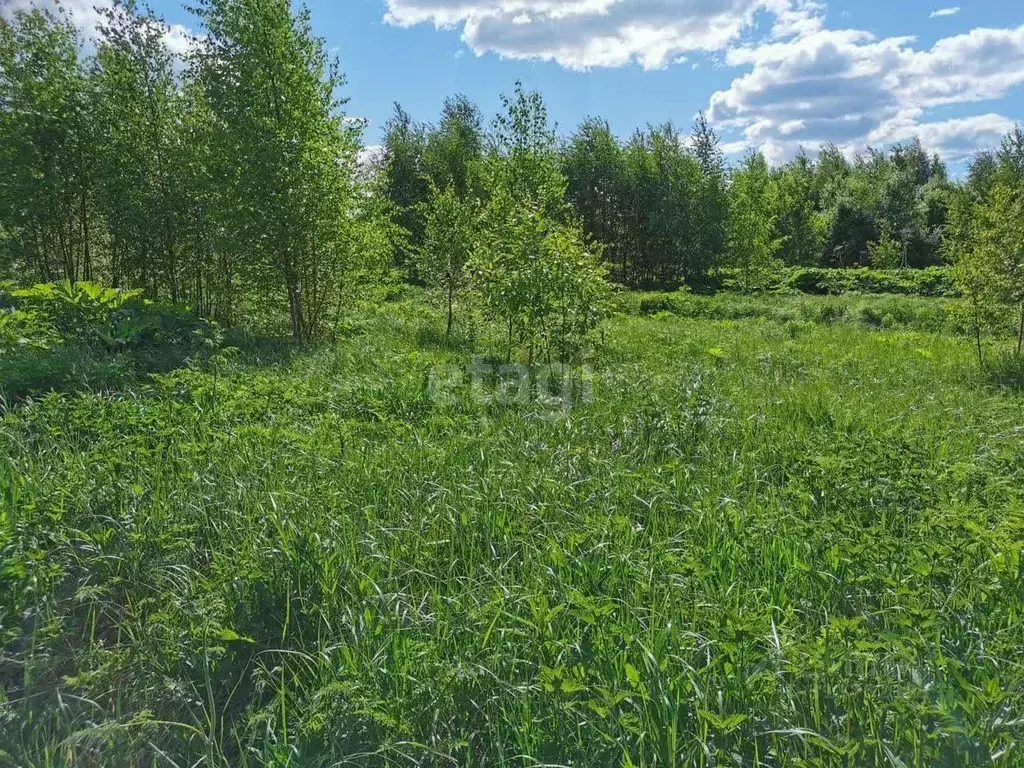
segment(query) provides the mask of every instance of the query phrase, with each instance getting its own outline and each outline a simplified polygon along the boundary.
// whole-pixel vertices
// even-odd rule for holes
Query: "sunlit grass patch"
[[[1024,507],[1024,421],[1019,393],[994,388],[975,368],[968,339],[913,329],[869,329],[855,322],[789,324],[755,318],[618,317],[586,364],[593,392],[567,409],[481,397],[468,376],[438,399],[430,372],[474,365],[469,345],[436,343],[439,319],[414,300],[361,316],[336,344],[291,355],[258,345],[121,390],[49,397],[20,405],[0,421],[3,572],[0,615],[5,650],[0,747],[19,765],[206,763],[217,765],[561,764],[602,765],[1013,765],[1020,761],[1022,668],[1021,511]]]

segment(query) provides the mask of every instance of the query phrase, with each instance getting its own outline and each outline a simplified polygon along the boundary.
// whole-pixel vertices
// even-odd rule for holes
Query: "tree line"
[[[718,136],[700,114],[687,135],[670,123],[637,131],[626,142],[615,136],[606,120],[590,117],[561,142],[551,133],[544,143],[551,181],[565,204],[563,214],[578,224],[580,243],[601,255],[609,280],[630,288],[666,288],[684,284],[713,290],[726,272],[748,291],[760,290],[781,267],[873,268],[887,271],[952,265],[981,348],[981,334],[1013,325],[1017,338],[1015,357],[1024,355],[1024,131],[1018,126],[1006,135],[997,149],[980,151],[970,160],[964,179],[951,179],[944,162],[915,139],[885,150],[871,149],[850,159],[835,145],[822,146],[814,157],[802,151],[790,162],[774,168],[755,150],[734,165],[726,164]],[[385,130],[385,139],[376,170],[375,194],[387,202],[395,225],[404,235],[393,260],[410,279],[435,285],[455,282],[420,270],[424,255],[471,254],[473,212],[492,194],[492,184],[484,169],[502,154],[502,116],[488,129],[478,108],[463,95],[446,100],[437,125],[414,121],[398,104]],[[440,233],[462,231],[460,248]],[[450,328],[453,289],[447,292]],[[448,263],[449,275],[465,273]]]
[[[202,29],[185,53],[174,53],[167,44],[167,25],[131,0],[123,0],[104,10],[96,40],[84,41],[63,11],[20,10],[0,23],[0,268],[20,281],[93,280],[117,287],[144,289],[150,298],[190,304],[200,314],[231,322],[284,304],[295,340],[311,339],[343,298],[343,279],[365,256],[373,212],[363,201],[357,172],[360,128],[347,119],[336,93],[344,81],[321,41],[312,33],[307,12],[294,13],[289,0],[198,0],[194,10]]]
[[[344,78],[311,27],[308,11],[285,0],[196,0],[197,34],[183,53],[169,48],[166,24],[131,0],[120,0],[105,11],[96,39],[86,42],[63,14],[29,9],[0,20],[0,274],[24,283],[87,280],[145,291],[150,298],[188,304],[199,314],[227,322],[285,316],[296,341],[308,341],[329,327],[361,285],[387,274],[437,289],[451,334],[461,307],[504,327],[509,351],[565,356],[595,326],[606,307],[611,283],[632,287],[712,286],[726,269],[754,291],[777,266],[909,268],[956,262],[979,329],[1012,306],[1020,310],[1019,338],[1024,342],[1019,222],[1024,181],[1024,132],[1013,131],[998,150],[978,154],[963,181],[950,180],[945,164],[916,140],[849,158],[832,144],[773,169],[757,151],[729,165],[714,131],[701,114],[687,133],[670,123],[647,127],[623,141],[598,117],[560,139],[540,95],[517,85],[490,122],[465,95],[448,98],[435,125],[416,121],[398,105],[385,127],[381,154],[368,170],[358,163],[362,123],[345,115]]]
[[[764,265],[831,267],[917,268],[943,264],[942,240],[954,198],[964,188],[983,195],[996,168],[1018,164],[1024,151],[1024,135],[1018,127],[997,151],[981,152],[971,164],[967,181],[951,181],[945,164],[936,154],[929,155],[916,138],[886,151],[872,149],[851,159],[833,144],[822,147],[814,157],[802,151],[791,162],[773,169],[759,152],[751,152],[731,167],[725,161],[719,139],[701,114],[687,135],[671,123],[636,131],[626,142],[616,137],[605,120],[589,117],[557,149],[567,197],[589,237],[602,245],[613,280],[635,288],[702,281],[720,267],[745,268]],[[488,152],[488,138],[479,110],[462,95],[447,100],[437,126],[413,121],[399,105],[387,126],[380,166],[382,193],[395,207],[400,225],[411,236],[402,256],[411,264],[422,238],[424,205],[431,185],[448,185],[456,168],[456,189],[461,198],[480,194],[473,172]]]

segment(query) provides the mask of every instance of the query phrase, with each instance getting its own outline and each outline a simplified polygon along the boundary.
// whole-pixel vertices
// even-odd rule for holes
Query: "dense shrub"
[[[690,292],[685,287],[675,292],[669,293],[660,292],[642,293],[635,294],[636,300],[630,305],[635,308],[635,312],[642,315],[653,315],[663,312],[675,313],[678,308],[679,301]]]
[[[33,339],[54,338],[100,344],[110,349],[162,345],[193,347],[209,346],[218,339],[217,328],[192,314],[186,306],[152,302],[142,298],[140,291],[122,291],[85,282],[64,284],[39,284],[27,289],[6,291],[11,308],[8,312]]]
[[[881,294],[912,295],[926,297],[953,298],[959,295],[950,269],[941,267],[931,267],[924,269],[882,270],[864,268],[848,269],[804,268],[779,269],[766,283],[765,289],[774,292],[797,292],[812,295]],[[722,275],[721,288],[730,291],[742,290],[742,282],[734,270],[727,270]]]
[[[169,370],[182,364],[187,358],[217,347],[222,337],[218,327],[194,316],[185,306],[149,302],[134,291],[120,291],[89,283],[63,284],[40,284],[27,289],[15,289],[8,284],[0,288],[0,399],[9,400],[63,389],[99,389],[113,387],[141,373]]]
[[[848,293],[916,295],[926,297],[955,297],[957,293],[951,274],[947,269],[936,267],[918,270],[897,270],[885,271],[869,269],[796,269],[783,276],[783,286],[803,293],[839,295]]]
[[[776,295],[742,296],[728,293],[706,296],[679,292],[656,294],[637,294],[627,308],[632,314],[645,315],[668,314],[702,320],[740,320],[757,319],[770,322],[785,323],[800,321],[820,325],[847,323],[882,329],[900,329],[931,332],[943,331],[961,333],[964,329],[951,310],[956,306],[952,301],[914,297],[845,295],[837,296]]]

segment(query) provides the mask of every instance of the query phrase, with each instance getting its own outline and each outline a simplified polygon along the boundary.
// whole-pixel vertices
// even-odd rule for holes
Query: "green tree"
[[[869,243],[868,247],[870,264],[873,268],[881,270],[893,270],[900,267],[903,257],[904,246],[892,237],[888,227],[884,227],[879,240]]]
[[[725,207],[716,208],[713,203],[716,198],[716,175],[697,155],[686,151],[683,137],[670,122],[648,131],[649,171],[648,181],[654,187],[641,196],[648,201],[648,248],[654,249],[648,256],[656,272],[658,284],[673,285],[681,282],[696,284],[717,265],[721,246],[717,241],[716,224],[702,219],[724,213]]]
[[[15,11],[10,18],[0,16],[0,223],[0,247],[23,280],[38,281],[91,279],[94,275],[94,233],[96,226],[92,214],[93,115],[89,81],[79,55],[80,42],[75,28],[62,12]]]
[[[229,240],[229,231],[220,226],[221,214],[227,207],[224,196],[230,193],[230,186],[222,181],[232,173],[228,158],[214,152],[218,128],[208,99],[201,83],[189,73],[176,100],[179,110],[173,135],[175,142],[171,158],[171,177],[175,194],[176,239],[178,246],[178,262],[181,266],[180,289],[183,296],[199,314],[229,324],[237,320],[236,305],[237,272],[233,258],[236,252]]]
[[[348,261],[346,228],[354,200],[358,129],[346,120],[335,94],[344,84],[335,59],[328,58],[323,41],[313,34],[306,8],[294,13],[288,0],[200,0],[196,11],[204,25],[199,72],[217,128],[211,145],[226,173],[218,221],[229,234],[227,245],[235,250],[234,261],[255,310],[271,311],[266,298],[280,291],[285,297],[292,334],[296,344],[314,338],[341,298],[342,275]]]
[[[539,94],[525,91],[519,82],[513,95],[503,98],[504,112],[495,118],[491,150],[485,164],[485,183],[490,195],[482,214],[479,243],[466,268],[487,315],[506,324],[509,359],[517,342],[527,347],[530,363],[538,351],[557,352],[564,359],[596,325],[604,311],[608,287],[599,254],[585,244],[582,230],[565,199],[566,181],[560,170],[553,129],[548,126],[546,109]]]
[[[817,210],[814,193],[815,181],[815,171],[809,159],[801,153],[795,160],[772,175],[771,214],[776,222],[776,235],[780,242],[779,257],[784,263],[791,265],[819,265],[822,260],[828,223],[826,217]]]
[[[463,200],[479,195],[479,176],[485,141],[482,116],[477,106],[463,94],[445,100],[439,124],[436,128],[427,130],[423,156],[423,172],[436,187],[451,187],[459,198]]]
[[[993,188],[988,200],[977,211],[973,257],[977,263],[976,268],[987,276],[983,292],[990,302],[1004,309],[1008,315],[1015,317],[1016,339],[1015,356],[1019,359],[1024,349],[1024,185],[1000,183]]]
[[[733,174],[730,190],[728,229],[728,252],[731,265],[740,270],[743,290],[748,291],[761,287],[767,275],[776,265],[776,255],[781,247],[776,235],[776,222],[770,213],[772,192],[770,174],[764,157],[759,153],[750,153],[741,167]]]
[[[517,82],[513,95],[501,95],[502,109],[492,122],[491,141],[486,180],[489,194],[504,193],[511,200],[534,203],[545,215],[560,219],[567,217],[569,210],[565,198],[566,181],[560,169],[555,128],[549,124],[547,109],[539,92],[525,90],[521,82]]]
[[[672,285],[682,281],[699,281],[709,268],[707,244],[701,233],[707,232],[699,217],[706,214],[707,178],[697,157],[683,146],[683,139],[671,122],[645,131],[637,131],[624,147],[618,147],[599,124],[586,126],[567,150],[564,166],[571,171],[569,178],[569,196],[582,217],[588,232],[604,244],[620,281],[632,286]],[[591,147],[603,154],[602,160],[588,158]]]
[[[1024,187],[997,182],[985,200],[976,201],[970,188],[958,190],[952,196],[943,246],[944,256],[954,265],[956,278],[967,303],[969,325],[975,336],[980,365],[984,365],[982,333],[1005,326],[1011,317],[1016,332],[1015,357],[1019,359],[1024,351]]]
[[[165,25],[150,12],[140,16],[132,0],[116,3],[105,10],[96,62],[97,112],[102,127],[95,150],[98,157],[98,188],[110,237],[112,281],[115,286],[145,287],[151,296],[179,301],[184,298],[179,232],[181,228],[179,205],[186,196],[177,186],[176,169],[185,148],[180,136],[182,108],[175,72],[178,63],[164,43]]]
[[[1010,187],[1024,186],[1024,128],[1017,124],[1003,139],[999,149],[995,156],[995,160],[997,165],[996,178],[998,182]]]
[[[429,285],[441,291],[444,297],[446,316],[446,336],[450,337],[453,329],[455,305],[466,279],[466,267],[474,248],[477,216],[475,203],[462,199],[453,185],[444,188],[432,187],[425,217],[425,232],[420,269],[420,273]]]
[[[986,291],[988,280],[986,265],[976,258],[975,246],[978,203],[970,184],[954,192],[951,197],[947,224],[942,243],[943,256],[949,264],[953,265],[955,279],[965,301],[967,323],[974,338],[980,366],[984,367],[983,333],[995,323]]]
[[[976,201],[986,198],[995,184],[999,170],[999,162],[995,153],[988,150],[984,150],[977,153],[968,164],[968,173],[966,186]]]
[[[388,201],[393,223],[403,229],[408,235],[396,241],[396,250],[393,256],[394,265],[403,270],[411,281],[417,282],[416,263],[417,255],[422,247],[424,234],[423,205],[429,198],[429,178],[425,168],[427,127],[413,121],[407,112],[396,102],[393,115],[385,125],[382,166],[377,182],[377,193]]]
[[[622,284],[629,281],[628,251],[625,245],[625,171],[623,150],[606,121],[593,118],[583,122],[566,145],[562,154],[562,169],[567,181],[567,198],[580,218],[587,235],[595,241],[605,245],[605,254],[612,267],[614,278]]]
[[[580,347],[605,314],[610,296],[610,290],[600,256],[585,244],[582,231],[578,224],[555,221],[545,214],[535,200],[513,201],[503,189],[497,193],[483,215],[480,242],[467,265],[467,272],[487,316],[504,324],[507,331],[507,358],[511,359],[515,347],[525,345],[531,365],[539,353],[556,354],[564,362]]]
[[[656,234],[653,222],[657,209],[661,204],[660,195],[659,174],[652,157],[648,134],[637,130],[623,149],[623,177],[621,194],[623,223],[620,247],[622,253],[623,281],[633,287],[643,287],[657,281],[658,262],[666,256],[658,252],[653,244]]]
[[[694,243],[695,253],[689,268],[690,278],[694,279],[707,272],[716,270],[726,250],[728,234],[727,227],[729,198],[727,188],[727,175],[719,138],[702,111],[696,118],[690,142],[691,151],[700,165],[702,184],[695,197],[696,209],[692,218],[692,236]]]

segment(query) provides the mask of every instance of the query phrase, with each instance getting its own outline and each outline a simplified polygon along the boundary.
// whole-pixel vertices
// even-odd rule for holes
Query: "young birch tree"
[[[174,72],[178,62],[165,43],[166,25],[150,12],[140,14],[133,0],[124,0],[105,9],[100,34],[95,75],[100,129],[95,150],[99,158],[99,190],[110,238],[112,284],[145,288],[152,297],[183,300],[179,211],[185,193],[176,184],[175,172],[183,148],[179,140],[182,101]]]
[[[23,281],[81,280],[93,278],[93,236],[91,174],[93,125],[89,84],[79,55],[80,41],[74,27],[62,12],[17,10],[8,18],[0,15],[0,221],[1,247]]]
[[[226,172],[220,219],[253,310],[272,312],[264,297],[279,292],[285,297],[292,336],[296,343],[308,342],[317,334],[341,296],[342,273],[346,263],[346,226],[353,208],[358,129],[344,117],[336,94],[344,83],[335,60],[328,57],[323,41],[312,33],[308,9],[294,10],[289,0],[200,0],[196,12],[203,22],[205,35],[199,55],[201,80],[218,128],[212,142]]]
[[[466,281],[465,268],[474,248],[477,213],[475,203],[471,200],[461,200],[454,186],[448,186],[443,189],[432,186],[430,199],[426,207],[424,241],[421,262],[420,273],[430,286],[440,290],[444,297],[446,316],[446,337],[450,337],[453,329],[456,300]]]
[[[566,183],[556,151],[554,131],[548,126],[547,113],[539,93],[528,93],[518,83],[513,97],[503,97],[504,111],[494,121],[493,147],[485,165],[485,185],[491,194],[481,218],[479,243],[466,267],[490,317],[506,325],[509,360],[517,341],[527,347],[530,364],[538,351],[557,352],[564,361],[602,318],[608,295],[607,275],[598,255],[584,240],[582,228],[565,200]]]

